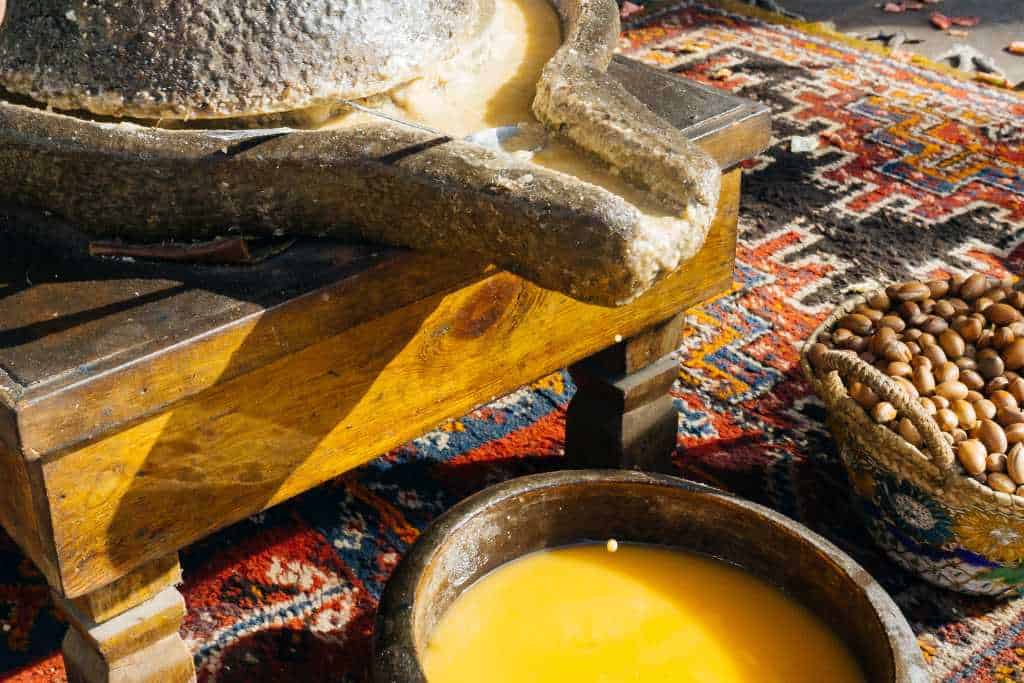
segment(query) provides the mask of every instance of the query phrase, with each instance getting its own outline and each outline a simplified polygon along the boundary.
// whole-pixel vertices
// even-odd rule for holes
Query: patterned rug
[[[771,505],[836,540],[884,583],[909,618],[936,679],[951,681],[1024,681],[1024,600],[1003,603],[961,597],[928,587],[897,569],[872,549],[845,504],[843,474],[822,423],[822,405],[810,395],[796,368],[799,343],[844,293],[883,281],[962,269],[1018,274],[1024,264],[1024,146],[1019,123],[1024,117],[1024,99],[805,31],[705,8],[634,13],[621,41],[624,53],[770,105],[775,113],[773,146],[746,166],[736,284],[732,292],[692,312],[675,395],[681,415],[677,464],[681,473]],[[395,562],[428,522],[459,499],[491,483],[523,473],[559,468],[566,405],[574,389],[563,372],[548,378],[423,436],[350,474],[183,551],[188,616],[184,631],[203,681],[363,681],[375,606]],[[60,681],[65,677],[58,651],[64,626],[51,607],[42,579],[7,538],[0,535],[0,673],[13,681]],[[794,151],[794,136],[809,137],[818,147],[808,152]]]

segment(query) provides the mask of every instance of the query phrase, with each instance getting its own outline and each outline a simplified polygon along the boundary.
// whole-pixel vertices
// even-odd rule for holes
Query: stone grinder
[[[679,417],[668,390],[676,376],[685,310],[732,287],[742,161],[762,152],[770,137],[768,109],[612,54],[619,19],[613,0],[559,0],[562,45],[538,80],[534,112],[540,122],[678,209],[677,233],[651,233],[634,206],[608,191],[493,149],[376,118],[344,129],[308,131],[286,126],[288,110],[343,98],[361,103],[472,39],[492,2],[395,0],[377,4],[337,0],[120,0],[11,0],[0,36],[0,389],[0,524],[43,575],[69,624],[63,653],[70,681],[154,683],[194,682],[193,656],[178,633],[185,615],[177,551],[228,525],[292,498],[525,384],[569,366],[578,389],[566,413],[566,459],[589,467],[661,467],[675,444]],[[91,258],[87,248],[94,235],[119,237],[131,243],[205,239],[236,229],[253,236],[279,232],[341,239],[298,239],[288,251],[245,267]],[[407,40],[384,41],[373,22],[386,22]],[[340,53],[342,66],[314,68]],[[650,244],[669,244],[651,259]]]
[[[339,130],[304,131],[288,128],[232,130],[210,119],[237,119],[373,96],[419,76],[472,41],[493,10],[493,0],[402,0],[378,4],[344,0],[210,0],[204,3],[106,0],[13,0],[0,31],[0,84],[8,95],[0,101],[0,198],[51,211],[90,233],[139,242],[206,239],[238,227],[250,234],[299,234],[358,239],[425,250],[465,253],[582,300],[609,306],[630,301],[695,253],[706,237],[719,192],[719,169],[716,162],[608,74],[620,26],[614,0],[556,0],[564,40],[537,83],[533,112],[542,124],[653,196],[680,218],[669,228],[647,224],[633,205],[608,191],[493,150],[381,119]],[[202,128],[181,128],[181,122],[199,120]],[[162,127],[178,119],[178,130]]]

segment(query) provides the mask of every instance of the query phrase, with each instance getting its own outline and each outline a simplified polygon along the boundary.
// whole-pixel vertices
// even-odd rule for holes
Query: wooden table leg
[[[678,361],[669,355],[678,347],[685,316],[682,312],[671,319],[579,362],[569,369],[578,388],[567,410],[566,439],[566,455],[573,466],[670,471],[678,427],[678,415],[668,391],[678,374]]]
[[[144,565],[116,582],[83,597],[70,600],[55,594],[55,600],[72,625],[63,643],[63,653],[70,683],[189,683],[195,680],[193,657],[178,632],[185,614],[185,601],[175,587],[182,577],[176,554]]]

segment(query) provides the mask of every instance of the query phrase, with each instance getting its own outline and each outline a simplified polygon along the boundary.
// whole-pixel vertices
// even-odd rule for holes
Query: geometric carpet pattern
[[[798,347],[833,304],[847,294],[896,279],[970,270],[1004,276],[1024,270],[1024,99],[808,31],[703,6],[682,5],[635,17],[622,33],[621,52],[676,73],[764,103],[773,109],[774,144],[745,167],[735,285],[730,292],[690,312],[674,394],[680,415],[679,448],[674,459],[680,474],[753,498],[811,526],[847,550],[882,582],[908,617],[936,681],[1024,681],[1024,600],[1000,601],[963,597],[928,586],[896,567],[874,549],[856,520],[832,440],[823,426],[823,407],[798,373]],[[377,600],[398,559],[430,520],[462,498],[492,483],[521,474],[560,468],[564,433],[564,410],[574,388],[565,372],[554,374],[419,438],[338,479],[212,536],[182,552],[188,613],[183,633],[194,653],[200,681],[363,681]],[[64,681],[59,645],[65,626],[52,607],[44,581],[8,538],[0,532],[0,680]],[[812,151],[794,151],[793,137],[817,141]]]

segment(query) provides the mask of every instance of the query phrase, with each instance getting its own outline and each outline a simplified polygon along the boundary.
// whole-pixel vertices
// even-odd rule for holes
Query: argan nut
[[[911,352],[912,356],[920,354],[921,349],[920,345],[913,341],[907,341],[905,343],[909,351]]]
[[[1018,290],[1014,290],[1007,295],[1006,302],[1019,310],[1024,309],[1024,293]]]
[[[1016,423],[1008,425],[1003,429],[1009,444],[1016,444],[1024,442],[1024,423]]]
[[[989,394],[989,399],[996,405],[997,409],[1011,408],[1016,409],[1018,406],[1018,402],[1014,396],[1007,391],[1003,390],[997,390]]]
[[[950,287],[949,281],[944,279],[937,279],[926,282],[926,285],[929,289],[931,298],[938,300],[945,296],[949,293]]]
[[[929,315],[921,325],[921,330],[926,333],[933,335],[939,335],[948,328],[948,323],[942,318],[936,315]]]
[[[913,369],[909,363],[900,361],[893,361],[887,365],[887,374],[894,377],[907,377],[911,375],[913,371]]]
[[[964,399],[968,392],[967,386],[957,380],[945,381],[937,385],[934,390],[936,394],[950,400]]]
[[[916,341],[923,350],[925,347],[937,344],[937,338],[933,335],[924,331]]]
[[[922,354],[930,360],[933,366],[938,366],[948,361],[948,358],[945,353],[939,345],[934,345],[926,347],[922,350]]]
[[[979,273],[974,273],[966,279],[959,289],[958,294],[959,298],[969,302],[981,296],[989,287],[986,277]]]
[[[918,340],[922,336],[923,332],[919,329],[915,327],[905,330],[901,338],[905,342]]]
[[[1005,303],[993,303],[984,310],[985,316],[991,323],[998,325],[1006,325],[1021,320],[1022,317],[1019,311]]]
[[[869,318],[863,315],[855,313],[844,315],[837,323],[840,328],[847,329],[858,335],[866,335],[871,331],[873,324]]]
[[[868,345],[868,337],[851,336],[845,347],[858,353],[867,349]]]
[[[918,281],[909,281],[900,286],[896,293],[896,298],[901,301],[921,301],[931,296],[931,291],[929,287],[923,283]]]
[[[897,332],[901,332],[906,329],[906,325],[902,318],[895,315],[890,314],[882,317],[878,322],[879,328],[890,328]]]
[[[1004,363],[998,353],[991,349],[987,349],[978,353],[976,358],[977,370],[980,375],[988,381],[1002,374],[1004,370]]]
[[[961,370],[971,370],[976,369],[977,365],[976,361],[972,358],[966,356],[959,358],[957,358],[954,362],[956,366]]]
[[[1009,380],[1003,374],[998,376],[988,381],[984,390],[987,394],[991,394],[996,391],[1003,390],[1009,385]]]
[[[1019,403],[1024,400],[1024,378],[1017,377],[1009,382],[1007,386],[1007,390]]]
[[[999,424],[1005,428],[1013,424],[1024,423],[1024,413],[1017,408],[1002,408],[997,411],[996,420]]]
[[[987,478],[987,485],[997,491],[1010,494],[1014,493],[1016,489],[1016,485],[1010,477],[1005,474],[998,472],[991,472]]]
[[[867,297],[866,302],[872,308],[883,311],[888,310],[891,305],[889,297],[884,292],[880,291],[871,294]]]
[[[851,386],[849,392],[851,397],[866,410],[870,410],[874,405],[878,403],[879,399],[871,389],[865,385],[859,382],[854,382]]]
[[[860,304],[854,308],[853,313],[859,314],[865,316],[873,322],[878,322],[884,314],[883,312],[870,307],[865,304]]]
[[[958,428],[954,428],[951,432],[955,443],[959,443],[968,439],[968,435],[966,431],[962,429]]]
[[[893,377],[893,381],[899,385],[909,397],[916,399],[920,394],[914,384],[904,377]]]
[[[963,355],[966,347],[963,337],[954,330],[948,328],[938,336],[939,344],[948,357],[954,358],[958,358]],[[1022,365],[1024,365],[1024,349],[1022,349]]]
[[[896,311],[906,322],[910,323],[914,320],[920,319],[923,314],[918,304],[913,301],[904,301],[897,306]]]
[[[1010,327],[1000,327],[995,330],[993,334],[992,345],[995,349],[1001,350],[1013,343],[1017,336]]]
[[[951,402],[951,410],[956,414],[958,421],[958,425],[965,430],[970,430],[977,424],[977,417],[972,404],[962,399],[956,399]]]
[[[973,303],[972,301],[972,306],[975,312],[983,312],[989,307],[994,304],[993,300],[983,295],[977,299]]]
[[[921,394],[931,394],[935,389],[936,385],[933,374],[928,367],[918,366],[912,370],[912,380],[915,386]]]
[[[987,298],[997,303],[1005,300],[1008,296],[1006,291],[1002,286],[998,286],[988,289],[983,295],[983,297]]]
[[[959,443],[957,447],[957,457],[961,464],[968,473],[972,475],[976,475],[985,472],[986,461],[987,453],[983,444],[978,439],[969,439]]]
[[[891,422],[896,418],[898,414],[896,408],[891,404],[884,401],[879,401],[871,410],[872,417],[877,422],[883,424]]]
[[[990,453],[986,458],[986,471],[990,472],[1005,472],[1007,467],[1007,456],[1002,453]]]
[[[1024,485],[1024,445],[1016,444],[1011,450],[1008,455],[1007,466],[1007,472],[1014,482],[1020,485]]]
[[[1014,342],[1002,350],[1002,355],[1005,365],[1008,370],[1016,370],[1024,367],[1024,339],[1016,339]]]
[[[996,406],[989,399],[982,399],[972,403],[976,414],[981,419],[986,419],[990,420],[994,419],[997,412]]]
[[[980,401],[984,398],[982,394],[976,390],[969,390],[966,395],[964,399],[973,405]]]
[[[948,408],[950,404],[950,400],[943,397],[935,395],[930,397],[939,409]]]
[[[882,356],[890,361],[898,361],[909,362],[913,355],[904,343],[899,341],[888,342],[882,351]]]
[[[904,417],[900,420],[899,427],[899,434],[908,442],[915,446],[919,446],[923,443],[923,439],[918,431],[909,418]]]
[[[935,417],[936,422],[942,431],[947,432],[951,432],[958,426],[959,422],[955,413],[951,410],[947,408],[937,410]]]
[[[972,437],[980,439],[989,453],[1005,453],[1008,445],[1006,436],[1002,428],[994,421],[987,419],[983,419],[978,422],[977,426],[972,432]]]
[[[948,320],[952,318],[955,313],[955,309],[949,301],[945,300],[941,300],[936,303],[934,310],[933,308],[933,313],[939,316],[948,322]]]
[[[926,356],[922,355],[917,355],[912,358],[910,364],[915,370],[919,368],[923,368],[931,372],[932,362]]]
[[[968,342],[974,342],[979,338],[983,330],[983,326],[982,321],[972,317],[968,317],[954,322],[951,329]]]
[[[937,412],[937,406],[927,397],[919,397],[918,402],[923,409],[924,413],[930,416],[934,416]]]
[[[892,327],[881,327],[871,338],[869,344],[870,349],[876,356],[881,354],[886,344],[898,340],[898,334]]]
[[[934,367],[933,373],[937,383],[941,383],[955,381],[959,380],[960,368],[954,363],[947,361]]]

